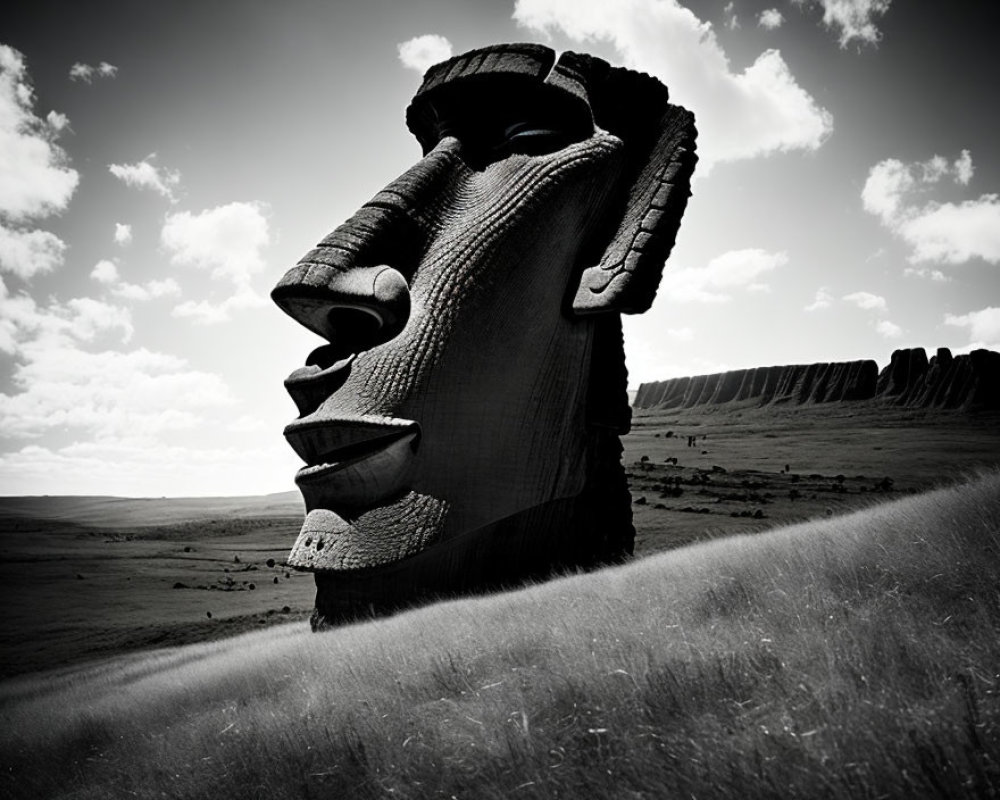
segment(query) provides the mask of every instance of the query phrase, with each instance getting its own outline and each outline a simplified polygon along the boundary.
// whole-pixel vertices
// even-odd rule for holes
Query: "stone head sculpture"
[[[301,414],[284,433],[306,465],[296,476],[308,513],[288,560],[292,566],[313,571],[318,585],[314,627],[408,604],[422,598],[511,584],[560,569],[587,568],[630,555],[634,534],[618,436],[628,430],[630,416],[619,314],[646,311],[653,298],[685,207],[695,160],[693,115],[669,103],[667,89],[655,79],[588,56],[524,44],[496,46],[467,53],[430,68],[407,111],[407,124],[424,149],[424,157],[333,231],[280,280],[271,296],[287,314],[326,340],[285,383]]]

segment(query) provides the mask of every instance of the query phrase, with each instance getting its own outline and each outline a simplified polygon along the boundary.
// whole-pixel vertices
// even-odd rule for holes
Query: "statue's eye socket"
[[[515,154],[538,156],[557,152],[572,143],[583,139],[591,134],[573,130],[568,124],[550,114],[529,114],[512,118],[504,113],[496,114],[471,115],[439,118],[437,131],[440,139],[451,135],[463,142],[463,160],[477,170]]]
[[[551,125],[540,124],[532,122],[519,122],[509,126],[505,129],[502,142],[497,149],[512,153],[531,155],[540,155],[554,152],[563,148],[572,140],[565,131]]]

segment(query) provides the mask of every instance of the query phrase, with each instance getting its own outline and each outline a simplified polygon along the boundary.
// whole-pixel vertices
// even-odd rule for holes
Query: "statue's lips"
[[[420,427],[415,421],[382,417],[298,419],[285,428],[285,437],[307,465],[296,474],[296,482],[302,493],[308,509],[346,506],[371,506],[399,492],[404,488],[413,456],[419,443]]]

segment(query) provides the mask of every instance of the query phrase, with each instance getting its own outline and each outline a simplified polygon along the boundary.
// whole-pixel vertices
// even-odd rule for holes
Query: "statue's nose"
[[[407,276],[411,276],[437,224],[427,210],[441,207],[440,199],[452,185],[457,170],[465,168],[459,156],[457,139],[443,142],[400,177],[396,179],[323,240],[281,279],[271,294],[276,304],[301,324],[329,340],[342,356],[370,349],[396,336],[404,327],[410,314],[410,294]]]
[[[330,341],[344,354],[362,352],[394,337],[405,327],[410,311],[410,294],[406,279],[399,271],[387,265],[336,269],[325,265],[301,264],[286,275],[272,293],[273,299],[283,310],[306,327]]]

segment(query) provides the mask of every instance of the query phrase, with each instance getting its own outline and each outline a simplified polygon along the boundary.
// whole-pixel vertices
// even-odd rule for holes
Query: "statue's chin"
[[[349,571],[364,570],[391,564],[421,552],[440,538],[448,510],[447,501],[410,491],[396,500],[354,516],[320,508],[309,511],[288,558],[288,564],[296,568],[314,571]]]

